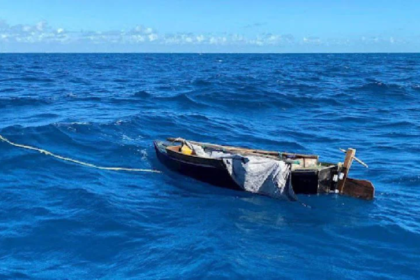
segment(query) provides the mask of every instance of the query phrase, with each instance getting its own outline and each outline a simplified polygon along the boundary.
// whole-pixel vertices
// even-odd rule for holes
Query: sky
[[[0,52],[196,52],[259,53],[376,52],[420,52],[420,0],[319,0],[315,1],[291,0],[240,0],[174,0],[170,1],[156,0],[152,1],[130,0],[0,0]]]

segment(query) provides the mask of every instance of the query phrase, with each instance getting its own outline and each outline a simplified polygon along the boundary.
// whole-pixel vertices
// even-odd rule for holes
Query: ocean
[[[0,134],[13,142],[38,147],[60,155],[102,166],[116,166],[161,170],[161,174],[105,171],[74,164],[0,142],[0,278],[109,279],[130,278],[134,279],[313,278],[381,278],[416,279],[420,273],[420,54],[0,54]],[[299,200],[310,206],[211,186],[169,171],[156,158],[152,140],[179,137],[200,141],[280,151],[319,154],[323,161],[342,162],[345,156],[338,148],[356,148],[358,157],[369,165],[368,169],[354,162],[349,176],[373,181],[377,197],[371,202],[338,195],[298,195]]]

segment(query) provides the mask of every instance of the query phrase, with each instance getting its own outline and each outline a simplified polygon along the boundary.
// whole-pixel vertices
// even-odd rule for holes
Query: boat
[[[154,145],[157,156],[160,162],[168,168],[179,173],[216,186],[237,190],[243,190],[230,175],[222,159],[199,156],[187,148],[190,151],[185,152],[184,148],[186,144],[200,146],[205,152],[222,152],[231,153],[243,156],[254,156],[268,158],[288,163],[291,167],[291,183],[295,194],[312,194],[337,193],[368,200],[374,199],[374,185],[369,181],[349,178],[348,175],[353,159],[366,166],[367,165],[355,157],[356,149],[349,149],[345,151],[346,155],[344,163],[335,163],[321,162],[318,155],[310,155],[294,153],[260,150],[198,142],[179,138],[167,138],[167,141],[154,141]]]

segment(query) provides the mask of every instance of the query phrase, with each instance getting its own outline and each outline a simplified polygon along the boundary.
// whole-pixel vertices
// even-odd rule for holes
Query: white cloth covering
[[[282,161],[279,161],[267,158],[254,156],[244,157],[237,155],[229,158],[223,158],[223,160],[229,173],[235,182],[245,190],[249,192],[261,194],[276,198],[280,198],[288,200],[298,200],[291,185],[291,172],[290,165]]]
[[[227,170],[235,182],[246,191],[265,195],[276,198],[280,198],[290,200],[297,200],[291,184],[291,166],[285,162],[268,158],[255,156],[244,156],[228,153],[221,151],[214,151],[206,152],[201,146],[188,143],[188,145],[192,147],[196,155],[201,157],[222,159],[225,165]]]

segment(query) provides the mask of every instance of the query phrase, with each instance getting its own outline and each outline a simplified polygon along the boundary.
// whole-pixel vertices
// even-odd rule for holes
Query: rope
[[[37,151],[43,154],[54,157],[61,160],[75,163],[80,165],[89,167],[103,170],[120,171],[138,172],[142,172],[161,173],[161,172],[157,170],[147,169],[128,168],[120,167],[105,167],[99,166],[89,163],[84,162],[66,157],[64,157],[42,149],[30,146],[19,144],[12,142],[0,135],[0,140],[9,144],[13,146],[25,149]]]

